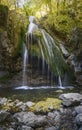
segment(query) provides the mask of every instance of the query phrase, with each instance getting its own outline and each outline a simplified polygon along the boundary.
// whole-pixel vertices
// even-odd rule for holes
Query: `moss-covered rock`
[[[49,111],[50,111],[51,107],[54,111],[55,110],[59,108],[61,104],[61,100],[60,100],[56,98],[48,98],[44,101],[40,101],[36,103],[33,107],[30,107],[30,110],[34,112],[38,112],[45,113]]]

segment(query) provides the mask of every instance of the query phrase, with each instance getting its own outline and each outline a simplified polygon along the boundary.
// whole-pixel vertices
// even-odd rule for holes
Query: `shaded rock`
[[[76,124],[81,126],[82,124],[82,113],[77,115],[75,121],[76,119]]]
[[[45,130],[59,130],[55,127],[53,126],[51,127],[45,128]]]
[[[12,128],[8,128],[5,130],[15,130]]]
[[[60,119],[60,115],[59,112],[55,111],[56,112],[50,112],[48,113],[48,117],[51,118],[56,119],[56,121]]]
[[[82,106],[77,106],[79,107],[75,107],[75,112],[78,114],[82,113]]]
[[[81,126],[79,130],[82,130],[82,128]]]
[[[81,75],[77,75],[77,81],[81,86],[82,84],[82,73]]]
[[[10,113],[5,111],[6,110],[2,110],[1,112],[0,110],[0,122],[4,122],[10,115]]]
[[[50,123],[52,127],[52,125],[55,126],[56,129],[58,129],[60,125],[60,115],[58,111],[54,111],[56,112],[50,112],[49,111],[48,116],[49,125]]]
[[[0,128],[0,130],[15,130],[12,128],[4,127],[4,126]]]
[[[25,124],[26,124],[31,127],[38,127],[43,126],[48,123],[47,122],[46,116],[42,116],[38,115],[39,116],[36,115],[32,112],[20,112],[15,114],[14,113],[14,118],[18,120],[18,122]]]
[[[58,97],[64,101],[62,102],[64,106],[65,106],[69,107],[67,106],[77,105],[81,103],[82,99],[82,95],[78,93],[70,93],[66,94],[62,94]]]
[[[21,126],[23,127],[19,127],[16,129],[21,130],[34,130],[30,127],[25,125]]]
[[[9,73],[6,71],[0,71],[0,78],[1,78],[7,75]]]

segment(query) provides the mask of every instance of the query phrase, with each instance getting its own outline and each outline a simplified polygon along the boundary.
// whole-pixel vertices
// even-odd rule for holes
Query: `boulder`
[[[46,116],[37,115],[39,116],[36,115],[32,112],[21,112],[14,114],[14,116],[13,117],[18,120],[19,123],[27,124],[29,126],[34,128],[38,127],[42,126],[41,127],[47,124],[47,121]]]
[[[68,106],[66,107],[70,106],[77,105],[81,103],[82,101],[82,94],[76,93],[69,93],[65,94],[62,94],[59,96],[60,100],[61,98],[63,102],[62,102],[64,106]]]

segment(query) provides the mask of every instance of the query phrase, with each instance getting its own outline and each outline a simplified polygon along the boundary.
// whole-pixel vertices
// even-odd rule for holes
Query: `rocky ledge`
[[[4,98],[0,98],[0,130],[82,130],[82,95],[78,93],[70,93],[66,94],[61,94],[59,97],[59,99],[50,99],[50,98],[44,101],[41,101],[37,103],[34,103],[30,101],[28,102],[24,102],[17,100],[13,101],[10,99]],[[57,105],[54,105],[55,104]]]

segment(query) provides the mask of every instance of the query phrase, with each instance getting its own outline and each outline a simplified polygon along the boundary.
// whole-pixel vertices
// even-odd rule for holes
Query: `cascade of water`
[[[32,49],[32,45],[36,43],[38,43],[38,44],[37,48],[39,45],[42,61],[42,74],[44,74],[44,71],[45,67],[44,69],[45,65],[45,61],[48,66],[47,74],[47,78],[49,81],[49,73],[50,69],[52,71],[54,71],[53,73],[56,73],[58,76],[59,87],[62,87],[62,83],[60,75],[61,75],[61,70],[59,70],[63,68],[64,61],[63,63],[63,60],[60,50],[56,44],[55,44],[54,40],[45,30],[38,27],[39,26],[34,23],[34,16],[31,16],[29,19],[30,22],[27,33],[28,41],[27,40],[28,46],[28,51],[30,47],[30,49]],[[37,42],[33,43],[33,40],[34,36],[37,36],[38,32],[38,30],[41,34],[41,39],[40,37],[38,41],[37,39]],[[51,85],[53,85],[53,76],[52,72],[51,73]],[[31,63],[32,65],[32,60]],[[34,37],[36,38],[38,37]],[[24,55],[26,55],[25,53]],[[39,55],[38,58],[39,59]],[[39,60],[37,61],[39,62]],[[62,62],[63,64],[61,64]],[[31,76],[32,78],[32,75]]]
[[[28,51],[25,44],[23,44],[23,49],[24,53],[23,58],[23,85],[24,87],[27,83],[27,81],[26,70],[27,64],[28,52]]]
[[[39,40],[39,46],[41,51],[42,59],[42,75],[44,75],[45,64],[44,59],[44,55],[41,43],[40,42]]]
[[[58,74],[58,87],[62,89],[64,89],[61,78],[58,68],[56,67]]]
[[[53,56],[52,47],[52,43],[51,45],[50,40],[46,32],[44,32],[46,31],[42,29],[41,31],[43,36],[44,42],[46,46],[47,52],[48,50],[49,57],[52,57]]]

